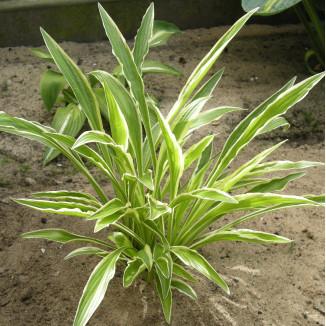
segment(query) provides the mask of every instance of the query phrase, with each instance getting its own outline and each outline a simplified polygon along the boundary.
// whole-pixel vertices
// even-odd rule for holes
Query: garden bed
[[[295,241],[289,245],[270,245],[220,242],[204,247],[205,256],[228,283],[231,292],[229,296],[207,279],[201,279],[194,287],[199,299],[197,303],[175,292],[171,324],[176,326],[219,325],[225,326],[260,325],[324,325],[324,210],[319,208],[298,208],[274,213],[253,220],[241,226],[283,235]],[[32,192],[61,189],[91,191],[84,177],[75,171],[67,159],[60,157],[45,167],[40,167],[44,148],[37,143],[0,132],[0,285],[0,325],[13,326],[33,325],[38,326],[71,325],[79,299],[87,279],[98,260],[94,257],[85,256],[63,261],[64,256],[78,245],[73,244],[64,246],[48,241],[18,239],[21,233],[41,228],[61,228],[79,234],[92,235],[93,223],[75,223],[77,217],[43,214],[18,205],[9,198],[25,198]],[[299,82],[308,76],[303,63],[303,54],[310,45],[303,28],[292,25],[276,27],[252,25],[244,28],[223,53],[211,73],[225,66],[225,72],[207,108],[226,105],[242,107],[250,111],[296,75]],[[257,140],[241,154],[234,164],[238,165],[283,139],[290,140],[271,155],[271,159],[323,161],[324,157],[324,82],[316,86],[307,97],[285,115],[292,127],[286,131],[278,130]],[[0,48],[0,109],[14,116],[49,124],[53,121],[44,108],[39,91],[39,81],[44,71],[52,65],[37,58],[26,47]],[[181,78],[159,75],[145,76],[146,90],[160,99],[163,114],[172,106],[192,70],[227,28],[220,28],[189,30],[185,34],[172,37],[167,46],[152,49],[148,59],[163,61],[181,71],[185,76]],[[111,282],[105,299],[88,325],[166,325],[160,303],[154,288],[141,281],[124,290],[122,286],[122,274],[118,267],[117,276]],[[65,41],[61,46],[85,72],[100,69],[111,71],[117,65],[107,42],[80,44]],[[226,115],[220,121],[198,131],[198,139],[212,131],[217,134],[214,151],[219,151],[227,136],[247,113],[242,111]],[[323,193],[324,171],[321,167],[309,169],[307,175],[285,188],[288,194]],[[108,184],[107,191],[113,194]],[[99,183],[104,182],[99,175]],[[102,230],[98,236],[105,235]]]

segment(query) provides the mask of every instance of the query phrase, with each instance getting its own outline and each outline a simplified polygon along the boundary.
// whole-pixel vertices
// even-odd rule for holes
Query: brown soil
[[[281,234],[295,241],[290,245],[270,245],[235,243],[217,243],[203,248],[202,252],[229,284],[231,295],[226,295],[210,281],[199,276],[200,281],[194,285],[199,301],[195,302],[175,291],[171,324],[176,326],[219,325],[223,326],[264,325],[324,325],[324,210],[315,208],[303,208],[274,213],[247,223],[243,227]],[[28,197],[32,192],[63,189],[91,191],[86,181],[65,158],[60,157],[46,167],[40,167],[44,148],[37,143],[0,132],[0,304],[0,325],[9,326],[33,325],[37,326],[60,325],[71,325],[78,302],[86,281],[98,261],[96,257],[79,257],[66,261],[62,258],[78,245],[64,245],[42,240],[23,240],[18,237],[22,233],[41,228],[61,228],[80,234],[91,235],[93,226],[74,217],[44,214],[23,207],[13,202],[11,198]],[[271,95],[295,75],[300,81],[308,76],[303,63],[303,54],[310,44],[303,29],[297,26],[248,26],[233,40],[212,70],[211,74],[224,66],[225,73],[207,108],[224,105],[237,106],[250,110]],[[320,83],[309,95],[285,115],[292,126],[288,131],[276,131],[255,141],[240,156],[236,164],[244,162],[262,150],[288,137],[288,142],[271,155],[271,159],[323,161],[324,155],[324,84]],[[52,65],[34,57],[27,47],[0,48],[0,109],[12,115],[47,124],[51,123],[53,117],[47,114],[40,97],[39,82],[43,72]],[[222,28],[192,30],[172,38],[167,46],[152,49],[149,58],[170,64],[184,73],[182,78],[158,75],[146,76],[145,81],[149,92],[160,99],[163,113],[172,105],[190,73],[226,29]],[[116,277],[111,281],[106,297],[88,325],[165,325],[159,301],[153,287],[140,280],[126,290],[122,286],[122,271],[118,268]],[[62,43],[63,48],[87,72],[97,69],[112,71],[116,64],[107,41],[89,44]],[[286,193],[298,195],[323,192],[324,178],[323,168],[311,168],[306,176],[287,187]],[[194,135],[194,141],[211,131],[218,134],[215,143],[215,151],[219,150],[230,132],[246,113],[230,114]],[[232,220],[232,215],[222,222]]]

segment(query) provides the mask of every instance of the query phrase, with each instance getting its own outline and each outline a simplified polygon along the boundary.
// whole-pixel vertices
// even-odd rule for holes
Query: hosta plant
[[[74,137],[78,135],[85,122],[86,117],[73,91],[63,73],[49,69],[43,74],[40,84],[40,91],[43,102],[48,113],[50,113],[56,103],[60,105],[56,111],[53,118],[52,127],[59,133]],[[152,26],[151,38],[148,43],[148,48],[156,47],[166,44],[170,36],[174,34],[183,33],[173,24],[162,21],[153,21]],[[146,60],[144,58],[140,70],[141,76],[151,73],[168,74],[174,75],[180,77],[182,73],[170,66],[158,61]],[[91,75],[89,75],[89,82],[99,105],[100,112],[105,120],[109,120],[104,91],[100,84],[98,85],[99,81]],[[46,147],[43,158],[43,165],[47,164],[60,154],[59,150],[50,147]],[[54,60],[50,53],[37,48],[30,49],[36,56],[49,62],[55,64]],[[127,87],[127,83],[123,75],[120,64],[113,72],[113,75],[119,79]],[[158,107],[158,101],[148,94],[146,100],[151,104],[152,99]],[[132,52],[133,55],[138,56],[137,50]]]
[[[16,202],[43,212],[76,216],[93,224],[95,233],[104,229],[108,232],[106,238],[88,237],[60,229],[43,229],[22,234],[22,238],[41,238],[61,243],[80,242],[89,244],[73,251],[65,259],[83,255],[98,255],[99,262],[91,274],[82,294],[74,320],[74,326],[86,325],[105,295],[109,282],[114,276],[117,264],[124,269],[123,284],[127,288],[139,277],[155,284],[166,320],[170,323],[173,291],[177,290],[196,300],[196,294],[190,283],[197,280],[191,272],[193,268],[217,284],[224,292],[229,293],[229,289],[223,278],[197,250],[205,245],[217,241],[240,241],[266,243],[289,243],[289,239],[281,236],[238,227],[251,218],[282,209],[300,206],[323,206],[324,196],[313,195],[296,196],[277,193],[289,182],[302,176],[305,172],[290,172],[299,169],[322,165],[318,162],[266,161],[268,155],[281,146],[282,142],[264,150],[239,167],[229,170],[230,164],[245,147],[257,136],[288,124],[282,115],[297,102],[304,98],[313,86],[324,77],[321,73],[296,84],[294,78],[244,118],[229,136],[220,152],[214,155],[213,144],[214,134],[209,134],[198,142],[190,142],[193,131],[218,119],[225,114],[240,109],[226,106],[203,111],[203,106],[209,99],[223,72],[219,71],[198,88],[199,84],[223,50],[255,11],[251,11],[236,22],[214,46],[193,71],[169,113],[165,116],[151,103],[155,117],[151,116],[145,94],[141,71],[151,37],[154,11],[152,3],[145,14],[132,53],[114,22],[100,4],[99,9],[105,30],[129,87],[128,91],[112,74],[100,70],[90,73],[103,87],[111,131],[110,135],[104,132],[98,103],[92,89],[85,76],[54,40],[42,29],[42,35],[52,58],[68,82],[86,117],[92,130],[85,132],[76,139],[56,132],[53,128],[19,118],[14,118],[1,111],[0,118],[0,130],[23,136],[60,151],[84,174],[94,189],[93,194],[76,191],[47,191],[33,194],[34,199],[16,199]],[[91,163],[106,175],[115,192],[115,198],[109,198],[93,176],[86,162]],[[240,212],[240,217],[225,225],[221,223],[225,215],[233,212]],[[289,171],[282,177],[271,177],[270,174],[277,171]]]

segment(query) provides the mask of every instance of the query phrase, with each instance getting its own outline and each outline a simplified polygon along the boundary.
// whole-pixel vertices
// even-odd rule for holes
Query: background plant
[[[282,116],[288,109],[307,95],[311,88],[323,78],[324,74],[318,74],[296,84],[294,78],[244,118],[229,136],[220,153],[213,155],[213,134],[208,135],[185,150],[184,145],[190,140],[193,131],[239,108],[223,107],[202,111],[223,73],[223,68],[215,74],[198,89],[197,87],[226,46],[255,11],[251,11],[237,21],[221,38],[193,71],[168,115],[164,117],[155,104],[151,103],[155,116],[150,117],[150,110],[145,96],[141,68],[152,32],[154,10],[153,3],[146,12],[137,36],[133,54],[111,18],[99,4],[99,9],[105,30],[128,85],[128,89],[113,75],[99,70],[91,73],[92,77],[97,79],[104,91],[111,135],[104,132],[98,101],[90,84],[85,76],[61,48],[45,31],[41,30],[45,43],[55,63],[68,82],[86,117],[92,130],[86,131],[76,139],[60,133],[50,127],[0,113],[0,130],[23,136],[59,150],[84,174],[94,188],[96,195],[75,191],[50,191],[34,193],[34,199],[15,199],[18,203],[44,212],[76,216],[95,223],[94,233],[104,229],[108,229],[108,237],[100,239],[79,235],[60,229],[42,229],[23,234],[22,238],[41,238],[61,243],[84,242],[90,245],[72,251],[65,259],[86,254],[97,255],[100,260],[88,280],[78,306],[74,322],[78,326],[86,324],[104,297],[109,282],[114,276],[117,262],[124,269],[123,286],[130,286],[137,277],[142,276],[150,283],[154,280],[166,320],[170,323],[172,303],[172,290],[176,289],[196,300],[196,293],[188,282],[196,282],[195,278],[185,266],[190,266],[214,282],[229,294],[229,289],[224,280],[197,250],[204,245],[218,241],[239,241],[269,243],[287,243],[291,240],[278,235],[237,227],[242,223],[254,217],[282,209],[300,206],[323,206],[324,196],[311,195],[301,196],[288,195],[277,193],[291,181],[303,176],[305,172],[290,172],[299,169],[322,165],[317,162],[263,161],[284,142],[279,143],[263,151],[238,168],[230,169],[230,164],[256,136],[289,124]],[[94,178],[84,161],[90,162],[102,171],[112,183],[117,197],[110,199]],[[241,212],[241,216],[226,225],[220,223],[225,215],[236,211]],[[267,176],[276,171],[290,171],[283,177]],[[218,227],[210,232],[210,226],[219,221]]]
[[[309,49],[304,56],[304,61],[306,66],[310,73],[315,74],[317,69],[311,67],[309,61],[311,57],[315,56],[324,70],[325,66],[325,36],[324,27],[318,12],[325,12],[325,2],[322,0],[283,0],[279,1],[263,0],[242,0],[242,6],[244,10],[248,12],[255,8],[260,7],[258,11],[255,13],[256,15],[267,16],[279,13],[289,8],[293,7],[300,20],[304,25],[313,45],[313,49]]]
[[[75,138],[80,131],[85,122],[86,117],[77,99],[64,74],[49,69],[43,74],[40,84],[40,93],[46,109],[49,114],[56,103],[62,105],[57,109],[53,119],[52,127],[58,132]],[[162,21],[154,21],[152,35],[147,47],[151,48],[166,44],[170,36],[174,34],[183,33],[173,24]],[[174,68],[161,62],[144,59],[140,72],[141,76],[150,73],[172,74],[179,77],[183,75]],[[102,87],[98,85],[98,80],[89,75],[89,82],[98,101],[100,111],[106,121],[110,120],[109,119],[104,92]],[[43,158],[43,164],[44,166],[60,154],[59,150],[47,146]],[[55,64],[54,60],[49,52],[35,48],[30,49],[36,56],[49,62]],[[121,83],[128,86],[122,72],[120,65],[113,71],[113,75],[120,80]],[[159,101],[147,93],[146,100],[151,103],[151,99],[159,108]],[[137,50],[131,53],[137,58]]]

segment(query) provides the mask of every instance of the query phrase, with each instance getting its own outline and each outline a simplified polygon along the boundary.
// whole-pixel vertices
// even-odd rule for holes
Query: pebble
[[[32,178],[28,177],[24,179],[26,180],[24,181],[28,184],[26,185],[32,186],[36,184],[36,181]]]
[[[0,199],[0,202],[6,204],[7,204],[11,203],[11,199],[7,197],[6,198]]]
[[[43,248],[41,248],[41,252],[44,253],[45,253],[46,250]]]

